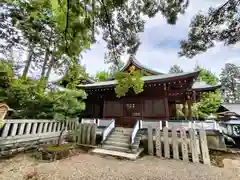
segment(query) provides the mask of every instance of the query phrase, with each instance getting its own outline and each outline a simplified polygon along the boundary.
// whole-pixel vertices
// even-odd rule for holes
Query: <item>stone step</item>
[[[128,142],[114,141],[108,140],[103,144],[114,146],[120,147],[124,147],[129,148],[129,143]]]
[[[131,150],[129,148],[116,146],[110,145],[106,145],[105,143],[102,147],[102,149],[113,150],[113,151],[126,152],[130,152]]]
[[[121,137],[114,137],[116,136],[112,137],[111,136],[106,140],[109,141],[107,140],[113,141],[122,142],[129,143],[129,138]]]
[[[115,130],[119,130],[132,131],[134,129],[132,128],[126,128],[120,127],[116,127]]]
[[[130,133],[132,132],[132,128],[115,128],[115,132],[119,132]]]
[[[111,136],[114,137],[120,137],[129,138],[131,136],[128,134],[126,134],[113,132],[110,136],[111,138]]]
[[[136,153],[128,153],[115,151],[102,149],[96,148],[97,149],[93,149],[92,152],[95,153],[104,155],[108,155],[113,156],[125,158],[132,160],[136,160],[139,155],[143,152],[143,149],[139,149]]]

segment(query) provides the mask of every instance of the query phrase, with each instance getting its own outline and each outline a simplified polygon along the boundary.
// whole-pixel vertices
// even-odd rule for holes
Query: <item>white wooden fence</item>
[[[37,120],[21,119],[18,119],[14,120],[6,120],[4,121],[4,125],[0,130],[0,154],[1,152],[2,154],[5,149],[14,148],[18,148],[22,149],[22,146],[27,147],[34,145],[51,141],[56,141],[58,138],[61,131],[65,128],[63,135],[63,136],[67,135],[69,131],[73,130],[75,129],[78,122],[75,120],[69,120],[67,125],[63,123],[65,122],[61,122],[56,120],[41,120],[43,119]]]
[[[179,134],[176,127],[172,128],[174,129],[169,129],[166,127],[163,128],[163,131],[159,128],[156,129],[156,138],[155,149],[154,147],[153,138],[153,129],[150,125],[148,128],[148,151],[149,155],[154,155],[154,148],[155,150],[156,148],[156,156],[158,157],[171,158],[178,160],[189,161],[191,158],[191,161],[195,163],[199,163],[201,161],[205,164],[210,164],[210,161],[208,148],[207,143],[206,134],[205,130],[201,129],[200,129],[198,133],[195,129],[189,129],[189,133],[187,134],[185,129],[181,129]]]
[[[214,122],[196,121],[189,121],[185,120],[179,121],[174,120],[172,121],[164,121],[167,127],[170,129],[174,128],[181,129],[183,128],[187,130],[191,128],[196,129],[214,130],[216,130],[221,131],[221,130],[220,126],[218,122]],[[159,126],[162,130],[162,127],[163,121],[159,120],[140,120],[140,129],[144,128],[148,128],[148,126],[150,126],[154,129],[159,128]]]

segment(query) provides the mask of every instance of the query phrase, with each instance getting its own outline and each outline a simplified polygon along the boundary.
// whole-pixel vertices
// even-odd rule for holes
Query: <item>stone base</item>
[[[133,154],[134,153],[128,153],[116,151],[109,150],[97,148],[91,151],[94,153],[100,154],[113,156],[118,157],[124,158],[132,160],[136,160],[143,151],[143,148],[139,149],[139,151]]]
[[[40,157],[38,157],[42,160],[48,160],[53,161],[58,160],[69,157],[72,153],[73,154],[74,149],[75,149],[72,144],[63,144],[59,146],[55,145],[53,145],[45,146],[40,149],[39,148]]]

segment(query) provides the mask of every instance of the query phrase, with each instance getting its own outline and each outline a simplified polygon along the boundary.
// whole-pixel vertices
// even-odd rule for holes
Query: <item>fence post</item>
[[[204,165],[205,164],[209,164],[210,166],[210,161],[208,148],[207,144],[206,131],[202,129],[199,130],[200,142],[200,146],[203,160]]]
[[[193,129],[196,129],[196,121],[194,121],[193,124]]]
[[[81,137],[81,143],[84,144],[86,143],[86,130],[87,124],[82,124],[82,128]]]
[[[142,129],[143,125],[142,124],[142,120],[140,120],[139,123],[139,129]]]
[[[37,134],[38,134],[42,133],[43,126],[43,122],[40,122],[37,132]]]
[[[8,132],[10,127],[10,123],[8,122],[6,122],[3,128],[2,138],[3,137],[7,137],[8,136]]]
[[[26,123],[21,123],[20,128],[19,135],[23,135],[24,131],[24,126],[25,128]]]
[[[162,130],[162,121],[160,121],[160,130]]]
[[[192,128],[192,123],[193,122],[189,121],[189,129]]]
[[[217,125],[217,123],[218,122],[214,121],[214,126],[213,124],[214,128],[213,126],[214,130],[218,130]]]
[[[197,147],[197,143],[196,145],[197,141],[196,134],[194,129],[189,129],[190,141],[191,152],[192,154],[192,159],[193,163],[198,163],[199,161],[199,156]]]
[[[161,127],[160,127],[156,129],[156,156],[158,157],[162,157],[162,152],[161,137]]]
[[[10,133],[11,136],[15,136],[17,131],[18,123],[16,121],[14,124],[13,122],[13,127],[11,131],[11,135]]]
[[[169,144],[169,139],[168,135],[169,137],[168,131],[168,127],[164,127],[163,130],[164,144],[164,154],[165,158],[170,158],[170,152],[169,149],[170,151]]]
[[[187,136],[186,138],[186,133],[185,129],[181,129],[180,131],[181,137],[181,144],[182,158],[184,161],[188,161],[189,160],[188,153],[188,146],[186,140]]]
[[[172,132],[172,144],[173,154],[173,158],[177,160],[179,159],[179,149],[178,138],[177,131],[176,127],[173,127]]]
[[[97,128],[95,124],[94,124],[91,129],[91,145],[95,145],[96,143],[96,128]]]
[[[149,155],[153,155],[154,154],[153,143],[153,131],[151,126],[148,126],[148,153]]]
[[[82,136],[83,126],[84,124],[79,123],[78,128],[77,132],[76,130],[78,138],[78,143],[81,144],[82,144]]]
[[[169,128],[168,127],[168,121],[165,121],[165,127]]]

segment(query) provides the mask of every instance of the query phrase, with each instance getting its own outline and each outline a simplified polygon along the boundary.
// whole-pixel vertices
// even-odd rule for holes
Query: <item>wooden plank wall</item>
[[[201,163],[210,165],[210,159],[209,154],[206,137],[206,133],[205,130],[201,129],[199,131],[194,129],[189,129],[189,131],[182,129],[178,132],[177,128],[169,129],[166,127],[164,127],[162,132],[160,128],[156,128],[156,141],[154,149],[156,149],[156,156],[159,157],[163,157],[168,159],[171,158],[178,160],[188,161],[195,163]],[[153,140],[152,128],[150,125],[148,128],[148,151],[149,155],[153,155],[154,154],[153,145],[154,145]]]

